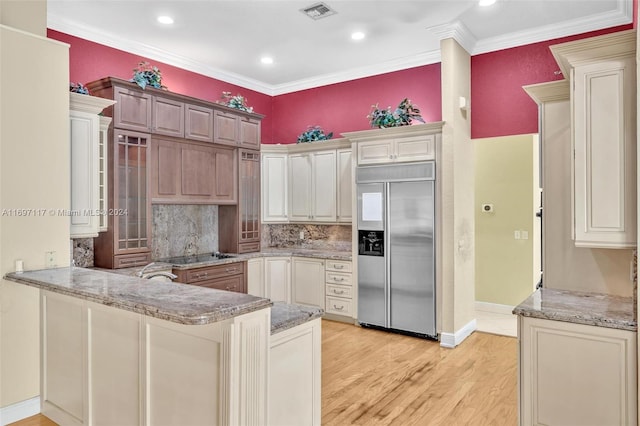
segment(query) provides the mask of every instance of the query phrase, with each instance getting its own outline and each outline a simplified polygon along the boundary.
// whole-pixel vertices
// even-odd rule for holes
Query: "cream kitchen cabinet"
[[[289,185],[289,221],[304,222],[310,221],[319,222],[336,222],[336,150],[289,155],[289,170],[290,174]]]
[[[337,175],[336,188],[337,192],[336,197],[337,202],[336,209],[336,216],[337,222],[352,223],[352,201],[354,180],[352,174],[352,149],[338,149],[336,152]]]
[[[336,260],[327,259],[326,263],[325,272],[325,309],[328,314],[336,315],[351,318],[355,317],[355,308],[354,299],[355,291],[352,280],[352,262],[348,261]]]
[[[288,182],[288,156],[286,153],[276,152],[274,153],[262,153],[262,176],[261,183],[262,189],[261,193],[262,223],[288,222],[288,204],[287,200]]]
[[[282,301],[287,303],[291,303],[291,257],[288,256],[284,257],[264,257],[264,273],[265,297],[275,301]]]
[[[110,124],[112,120],[110,117],[100,116],[99,152],[99,208],[100,212],[99,219],[99,232],[103,232],[108,230],[108,207],[109,209],[108,197],[108,132]]]
[[[109,126],[110,119],[98,115],[105,108],[115,103],[111,100],[69,92],[69,101],[71,160],[71,203],[70,226],[71,238],[88,238],[97,237],[104,219],[101,210],[106,210],[104,200],[101,205],[101,193],[104,197],[104,188],[100,186],[105,182],[101,169],[104,171],[105,164],[104,157],[106,152],[101,138],[104,134],[104,128]]]
[[[292,299],[293,303],[320,307],[324,309],[325,263],[324,259],[316,259],[300,257],[292,257]]]
[[[636,373],[637,343],[637,332],[536,318],[519,316],[520,390],[520,425],[637,425],[637,377]]]
[[[551,49],[565,76],[571,80],[572,126],[574,159],[573,164],[573,191],[574,238],[576,247],[605,248],[633,248],[637,245],[636,208],[636,82],[635,29],[551,46]]]
[[[264,262],[264,258],[260,257],[247,260],[247,293],[254,296],[261,297],[266,297]]]

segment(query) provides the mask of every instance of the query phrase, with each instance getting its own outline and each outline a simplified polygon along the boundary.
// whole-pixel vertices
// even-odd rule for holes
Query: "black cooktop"
[[[162,262],[181,265],[195,263],[224,259],[233,258],[237,255],[226,253],[209,253],[207,254],[201,254],[189,256],[175,257],[167,258],[162,260]]]

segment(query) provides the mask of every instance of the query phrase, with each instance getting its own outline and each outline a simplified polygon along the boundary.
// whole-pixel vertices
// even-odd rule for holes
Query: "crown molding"
[[[459,21],[455,21],[455,22],[427,28],[431,32],[441,41],[448,38],[454,38],[468,53],[472,52],[478,40],[464,24]]]
[[[478,41],[471,53],[475,55],[530,44],[598,30],[633,23],[633,0],[618,0],[616,11],[606,12],[588,17],[540,27],[530,30],[526,30],[515,32],[501,36],[483,39]]]
[[[272,92],[274,96],[308,89],[372,76],[441,62],[441,55],[439,50],[437,50],[376,64],[372,66],[361,67],[342,72],[332,73],[273,86]]]
[[[523,86],[523,88],[528,95],[539,105],[541,105],[547,102],[568,101],[570,98],[570,86],[568,78],[551,82],[534,84]]]

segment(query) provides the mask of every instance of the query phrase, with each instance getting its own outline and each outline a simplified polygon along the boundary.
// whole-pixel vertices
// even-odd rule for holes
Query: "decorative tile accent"
[[[94,267],[94,249],[93,238],[82,238],[80,239],[72,239],[72,258],[75,266],[80,267]]]
[[[352,229],[351,225],[327,225],[305,224],[269,224],[267,225],[262,225],[262,235],[261,242],[262,248],[295,248],[321,250],[350,251],[352,244]],[[301,230],[304,235],[304,240],[299,238]]]
[[[203,253],[217,252],[219,246],[218,231],[218,206],[212,205],[153,205],[152,240],[152,256],[153,260],[179,256],[188,256]]]

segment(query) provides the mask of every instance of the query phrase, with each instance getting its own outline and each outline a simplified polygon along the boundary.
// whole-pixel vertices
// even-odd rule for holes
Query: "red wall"
[[[371,106],[378,103],[380,108],[391,106],[393,110],[406,96],[420,109],[422,117],[428,122],[441,121],[441,100],[440,63],[384,74],[276,96],[273,103],[274,129],[273,143],[294,143],[299,134],[306,130],[307,126],[320,125],[326,132],[334,132],[334,138],[340,137],[340,133],[351,131],[366,130],[371,128],[367,116],[371,110]]]
[[[163,85],[167,86],[169,91],[211,101],[219,100],[223,91],[229,91],[235,94],[242,94],[247,100],[247,104],[253,107],[255,112],[266,115],[261,124],[265,142],[269,142],[272,131],[273,115],[271,111],[272,97],[267,95],[166,64],[69,35],[48,29],[48,37],[70,44],[70,81],[84,84],[104,77],[111,76],[128,80],[132,78],[133,68],[141,61],[147,61],[161,69]]]
[[[538,107],[521,87],[525,85],[551,81],[565,78],[553,73],[560,70],[548,46],[564,42],[632,28],[632,24],[604,30],[507,49],[474,56],[471,59],[471,138],[480,138],[532,133],[538,133]]]

